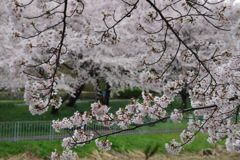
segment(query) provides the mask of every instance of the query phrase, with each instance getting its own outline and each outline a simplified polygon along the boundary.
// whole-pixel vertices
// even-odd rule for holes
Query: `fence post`
[[[16,121],[14,124],[14,141],[16,141]]]
[[[18,134],[19,122],[15,122],[14,125],[14,141],[18,141]]]
[[[51,123],[52,122],[48,122],[50,123],[49,127],[50,125],[50,140],[53,140],[53,129]]]
[[[22,122],[17,122],[17,141],[19,141],[19,135],[20,123]]]
[[[166,126],[166,132],[168,133],[170,131],[169,128],[169,120],[168,120],[165,122]]]
[[[193,121],[193,115],[191,114],[189,114],[189,123],[192,123]]]

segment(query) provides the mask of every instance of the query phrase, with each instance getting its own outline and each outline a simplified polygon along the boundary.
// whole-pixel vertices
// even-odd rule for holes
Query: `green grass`
[[[95,102],[91,100],[90,101],[86,101],[79,103],[77,103],[75,107],[67,107],[64,105],[61,106],[58,115],[53,115],[49,112],[51,112],[51,108],[45,113],[41,115],[34,115],[33,117],[29,111],[28,106],[24,104],[22,100],[5,100],[1,100],[0,103],[0,111],[1,109],[0,116],[0,122],[13,121],[50,121],[56,119],[62,119],[62,118],[71,116],[74,112],[78,110],[80,112],[89,111],[91,107],[90,108],[91,104]],[[110,102],[110,106],[112,106],[112,107],[109,112],[115,112],[119,107],[123,107],[130,102],[130,100],[128,101],[114,101]]]
[[[110,108],[109,112],[111,113],[115,113],[119,108],[123,108],[132,101],[128,100],[121,100],[119,101],[110,101],[109,108],[110,106]],[[87,102],[81,103],[77,103],[75,107],[79,112],[90,111],[91,107],[90,108],[91,104],[92,103],[96,102],[92,100]]]
[[[14,104],[18,104],[19,103],[24,104],[25,103],[24,100],[0,100],[0,105],[5,104],[9,104],[7,103]]]
[[[110,136],[109,139],[113,144],[112,151],[125,152],[137,150],[144,151],[148,146],[152,146],[159,145],[158,153],[166,154],[166,151],[164,147],[165,143],[169,143],[169,141],[175,138],[179,143],[179,137],[180,133],[176,132],[171,133],[150,134],[140,135],[114,136]],[[26,152],[32,152],[45,159],[48,159],[51,153],[55,148],[60,153],[63,149],[61,146],[61,140],[54,140],[50,141],[31,141],[9,142],[0,142],[0,158],[6,158],[10,156],[15,155]],[[216,145],[209,144],[206,140],[208,136],[203,134],[199,133],[195,139],[195,141],[188,145],[184,146],[182,154],[189,152],[198,152],[204,149],[209,148],[215,147]],[[91,154],[92,151],[97,149],[94,142],[92,142],[84,146],[75,148],[74,151],[78,153],[79,157],[85,157]],[[224,141],[217,144],[223,145]]]
[[[77,103],[75,107],[67,107],[63,105],[60,109],[59,114],[60,115],[54,115],[50,114],[50,109],[45,113],[42,115],[38,115],[32,116],[30,112],[28,110],[28,106],[24,105],[16,105],[12,102],[16,102],[14,101],[10,101],[11,103],[7,102],[0,102],[0,122],[5,122],[10,121],[8,122],[21,121],[51,121],[55,119],[62,119],[62,118],[71,116],[77,109],[79,112],[88,111],[90,110],[90,105],[95,101],[86,101],[79,103]],[[51,127],[52,123],[33,123],[35,124],[30,123],[22,122],[24,123],[12,124],[0,123],[0,127],[2,131],[1,133],[2,133],[1,137],[13,137],[16,132],[19,137],[24,136],[37,136],[49,134],[53,131]],[[186,123],[174,124],[170,121],[167,123],[169,124],[163,123],[156,124],[152,127],[147,126],[136,129],[143,132],[146,131],[151,131],[171,129],[183,129],[187,127]],[[110,112],[117,112],[115,111],[119,109],[119,107],[123,107],[131,101],[129,100],[125,101],[111,101],[110,104],[111,107]],[[95,124],[96,127],[99,124]]]
[[[53,115],[49,112],[51,112],[51,107],[49,108],[47,112],[41,115],[36,115],[32,116],[29,110],[27,105],[24,105],[24,101],[22,100],[0,100],[0,111],[1,109],[0,116],[0,122],[13,121],[50,121],[56,119],[62,119],[62,118],[71,116],[74,112],[78,110],[79,112],[90,111],[91,102],[92,103],[94,103],[94,100],[92,100],[84,101],[80,103],[76,103],[75,107],[67,107],[64,105],[61,106],[58,115]],[[110,105],[109,105],[111,108],[109,112],[114,113],[120,108],[124,108],[126,105],[130,103],[130,100],[122,101],[123,100],[119,101],[110,101]],[[172,109],[173,107],[178,108],[182,105],[181,104],[179,100],[175,100],[170,106],[169,109],[173,110]]]
[[[167,153],[165,149],[165,143],[169,143],[172,139],[176,139],[176,141],[180,142],[180,138],[179,137],[180,133],[178,132],[172,132],[170,133],[148,134],[140,135],[117,136],[114,136],[110,138],[111,142],[113,142],[113,150],[115,150],[119,152],[138,150],[144,151],[148,146],[153,146],[158,145],[160,146],[158,152],[159,153]],[[195,141],[189,144],[184,146],[183,151],[188,152],[198,152],[202,150],[203,149],[210,148],[216,146],[216,145],[209,144],[206,140],[208,136],[201,133],[196,136]],[[225,142],[221,142],[217,144],[219,144],[223,145],[224,143]]]
[[[0,133],[1,138],[11,137],[20,138],[32,137],[36,136],[40,136],[45,135],[43,136],[58,135],[64,135],[68,134],[66,130],[65,132],[64,130],[59,133],[55,133],[55,132],[52,128],[52,123],[50,122],[25,122],[9,123],[3,122],[5,123],[0,123],[1,132]],[[144,133],[155,132],[172,130],[173,131],[179,131],[185,129],[187,126],[187,121],[185,120],[184,119],[182,123],[176,124],[169,120],[165,123],[160,123],[156,124],[153,126],[146,126],[136,129],[132,132],[129,133],[139,132],[142,134]],[[93,123],[88,125],[89,126],[95,129],[102,130],[106,129],[107,130],[109,129],[97,123]],[[120,126],[114,125],[112,128],[115,130],[121,130]],[[131,126],[128,127],[131,128]]]
[[[28,110],[28,106],[24,105],[14,105],[17,103],[23,103],[23,101],[8,101],[0,101],[0,122],[7,121],[50,121],[54,119],[61,119],[64,117],[69,117],[77,110],[81,112],[90,110],[90,105],[95,101],[89,101],[78,103],[72,108],[64,106],[64,105],[60,108],[59,115],[55,116],[50,114],[50,110],[42,115],[38,115],[32,116]],[[179,133],[174,132],[172,133],[165,133],[155,134],[139,135],[117,136],[110,136],[109,138],[113,145],[112,150],[120,152],[124,152],[128,151],[139,150],[144,151],[148,146],[153,145],[159,145],[160,147],[157,153],[166,153],[164,148],[164,144],[168,142],[175,137],[179,142]],[[0,142],[0,156],[5,158],[14,155],[26,152],[31,152],[36,154],[43,158],[48,159],[50,154],[55,148],[59,151],[62,152],[61,141],[59,140],[49,140],[45,141],[31,141],[9,142]],[[216,146],[210,144],[206,141],[207,135],[199,134],[194,142],[189,145],[186,145],[183,150],[185,152],[196,152],[200,151],[205,148],[210,148]],[[181,129],[186,127],[186,123],[174,124],[170,120],[170,125],[166,125],[161,123],[157,124],[153,127],[143,127],[138,130],[152,130],[157,127],[164,128],[169,127],[169,129]],[[92,151],[96,149],[94,142],[91,143],[83,147],[79,147],[74,149],[80,157],[84,157],[89,155]],[[109,103],[112,108],[111,108],[110,112],[115,112],[119,107],[123,107],[131,101],[113,101]],[[172,107],[179,107],[181,101],[177,100],[172,103]],[[224,142],[219,143],[224,145]],[[47,127],[48,129],[51,127]]]

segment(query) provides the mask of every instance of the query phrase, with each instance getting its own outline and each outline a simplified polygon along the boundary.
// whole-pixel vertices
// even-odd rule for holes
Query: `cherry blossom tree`
[[[108,112],[110,108],[97,102],[92,104],[90,113],[85,112],[81,115],[77,110],[72,117],[53,121],[53,127],[55,131],[68,130],[71,136],[63,139],[62,146],[67,149],[59,156],[56,151],[52,153],[52,159],[67,159],[76,157],[76,153],[71,151],[72,147],[82,146],[94,140],[99,148],[106,151],[111,148],[112,143],[107,140],[108,136],[150,125],[166,122],[169,118],[175,123],[181,123],[185,113],[193,113],[197,118],[188,123],[188,127],[180,134],[181,142],[173,140],[164,146],[170,154],[179,154],[183,146],[193,141],[196,134],[201,132],[209,135],[208,142],[213,144],[226,138],[226,149],[231,152],[240,152],[239,97],[239,90],[240,84],[239,73],[240,63],[239,50],[240,22],[239,18],[240,9],[237,1],[231,0],[220,1],[216,0],[164,0],[160,1],[148,0],[98,0],[98,6],[94,0],[25,0],[21,1],[11,0],[8,4],[10,17],[9,21],[13,24],[9,38],[12,43],[19,46],[18,50],[19,56],[10,58],[15,59],[12,68],[18,76],[22,74],[27,80],[25,88],[25,101],[29,106],[32,114],[43,114],[51,105],[61,107],[61,98],[57,96],[58,90],[65,90],[73,94],[73,88],[87,82],[95,81],[99,76],[104,77],[111,87],[117,86],[128,86],[139,87],[145,90],[151,90],[162,92],[162,96],[154,96],[149,93],[142,93],[143,101],[134,100],[124,108],[120,108],[115,114]],[[179,92],[187,85],[191,103],[191,108],[181,110],[173,109],[169,115],[166,110]],[[102,134],[97,131],[85,132],[81,126],[89,125],[93,122],[97,122],[107,127],[117,125],[122,129],[106,134]]]
[[[20,57],[22,57],[16,53],[15,55],[15,48],[16,48],[20,47],[18,45],[14,45],[14,42],[11,41],[7,35],[8,33],[9,35],[9,29],[10,25],[12,28],[12,23],[9,22],[8,17],[6,5],[2,0],[0,3],[0,24],[1,28],[0,33],[0,44],[1,42],[0,48],[1,46],[0,53],[0,62],[1,60],[0,66],[0,70],[1,74],[0,79],[0,89],[3,90],[9,90],[11,91],[18,90],[25,87],[23,86],[25,85],[24,78],[20,75],[22,74],[16,74],[16,70],[20,69],[15,67],[14,66],[14,61]]]

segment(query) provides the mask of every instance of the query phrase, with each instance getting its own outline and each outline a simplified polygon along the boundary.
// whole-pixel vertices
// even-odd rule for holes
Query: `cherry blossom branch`
[[[17,1],[15,3],[16,7],[24,7],[28,6],[34,2],[34,0],[31,0],[29,3],[23,4],[20,5]]]
[[[194,55],[197,60],[205,69],[210,75],[211,77],[214,81],[215,83],[216,81],[215,79],[209,70],[206,66],[200,59],[197,54],[198,53],[196,53],[182,40],[173,28],[166,19],[163,15],[161,11],[153,4],[151,0],[146,0],[158,13],[162,19],[163,19],[167,26],[172,32],[178,40],[179,41]]]
[[[50,15],[54,15],[56,13],[64,13],[62,12],[56,11],[52,13],[51,12],[55,10],[61,6],[63,3],[64,5],[64,0],[63,2],[59,2],[59,4],[55,7],[49,10],[44,13],[37,16],[31,17],[25,17],[23,18],[30,19],[35,19],[40,18],[47,15],[49,16]]]
[[[181,42],[180,41],[177,49],[175,55],[172,60],[167,67],[160,76],[157,77],[157,79],[161,79],[163,76],[172,65],[172,64],[176,58],[177,55],[181,46]]]
[[[90,142],[99,138],[105,137],[108,136],[117,134],[128,131],[135,130],[138,128],[140,128],[146,126],[152,126],[158,123],[162,122],[166,122],[170,117],[171,116],[167,116],[165,117],[155,121],[142,124],[132,124],[130,125],[135,127],[124,129],[110,133],[104,134],[100,136],[98,136],[92,139],[87,141],[79,142],[76,144],[82,144]],[[180,112],[184,113],[192,111],[206,109],[217,108],[217,106],[215,105],[212,105],[208,106],[195,108],[191,108],[183,110]]]
[[[201,125],[197,131],[193,134],[194,135],[190,137],[185,143],[181,144],[181,146],[183,146],[187,144],[198,134],[208,121],[212,118],[214,114],[217,110],[217,108],[216,106],[214,110],[208,118],[209,119],[204,120],[204,123],[202,124]]]
[[[62,33],[61,40],[59,44],[59,47],[56,59],[56,66],[52,75],[52,82],[50,91],[51,95],[54,90],[53,87],[54,87],[54,83],[56,83],[55,78],[55,77],[57,74],[58,69],[60,65],[60,61],[59,63],[60,60],[62,49],[66,31],[66,24],[67,26],[66,20],[67,12],[68,0],[65,0],[64,9],[63,14],[64,14],[62,22],[63,22],[63,28]],[[51,97],[53,96],[52,94]],[[49,101],[50,103],[50,100]]]
[[[116,26],[124,20],[124,19],[129,17],[129,14],[130,16],[132,12],[137,8],[137,4],[139,3],[139,0],[138,0],[134,3],[135,4],[130,6],[133,6],[130,11],[129,11],[122,17],[118,20],[114,20],[117,22],[111,26],[109,26],[106,24],[105,17],[106,19],[105,14],[103,20],[103,21],[105,25],[107,28],[105,31],[99,31],[97,32],[101,32],[103,33],[101,39],[102,40],[98,43],[93,44],[95,45],[98,45],[103,41],[104,37],[108,36],[109,33],[108,33],[112,28],[113,30],[113,31],[116,37],[115,37],[117,40],[117,35],[115,29]],[[124,3],[126,3],[125,0]]]

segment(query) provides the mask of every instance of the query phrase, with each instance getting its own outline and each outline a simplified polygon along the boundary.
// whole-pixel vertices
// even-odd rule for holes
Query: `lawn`
[[[75,107],[67,107],[64,105],[61,106],[58,115],[53,115],[49,112],[51,112],[51,108],[45,113],[41,115],[36,115],[32,116],[29,110],[27,105],[25,105],[23,100],[0,100],[0,111],[1,109],[0,116],[0,122],[13,121],[51,121],[55,119],[62,119],[62,118],[71,116],[77,109],[79,112],[88,111],[90,110],[91,103],[95,102],[92,100],[83,101],[79,103],[76,103]],[[110,110],[110,112],[115,112],[119,107],[123,107],[130,102],[130,100],[126,100],[124,101],[111,101],[109,106],[112,106]]]
[[[154,146],[159,145],[159,149],[158,149],[157,153],[161,153],[166,154],[166,150],[164,149],[164,145],[174,138],[179,142],[179,138],[180,132],[173,132],[171,133],[147,134],[142,135],[112,136],[109,137],[109,140],[113,143],[111,152],[114,151],[121,152],[125,152],[137,150],[144,151],[150,146]],[[0,142],[0,158],[4,158],[26,152],[32,152],[45,159],[48,159],[51,153],[55,149],[60,152],[64,149],[61,146],[61,140],[53,140],[49,141],[31,141],[9,142]],[[195,141],[188,145],[184,146],[182,154],[189,152],[198,152],[203,149],[215,147],[216,145],[209,144],[206,140],[208,136],[203,134],[199,133],[195,139]],[[74,149],[78,154],[79,157],[85,157],[89,156],[92,152],[97,149],[93,141],[92,143],[86,145],[82,147],[78,147]],[[224,141],[217,144],[223,145]]]
[[[0,116],[0,122],[15,121],[51,121],[55,119],[62,119],[62,118],[71,116],[74,112],[78,110],[80,112],[89,111],[91,107],[90,108],[92,102],[93,103],[96,101],[92,100],[88,100],[80,101],[76,103],[75,107],[68,107],[64,104],[60,107],[59,114],[57,115],[53,115],[49,112],[51,112],[51,107],[49,108],[47,112],[41,115],[36,115],[32,116],[29,110],[27,105],[25,105],[23,100],[0,100],[0,111],[1,109]],[[110,101],[110,105],[109,105],[111,108],[109,112],[114,113],[120,108],[124,108],[126,105],[130,103],[130,100],[113,100],[115,101]],[[181,104],[180,100],[175,100],[169,107],[170,111],[174,108],[180,108]]]
[[[61,107],[58,115],[54,115],[50,114],[50,110],[42,115],[38,115],[32,116],[28,110],[28,106],[24,105],[23,101],[0,101],[0,110],[1,108],[0,117],[0,126],[1,130],[0,134],[1,134],[0,138],[14,137],[18,137],[23,138],[30,136],[53,135],[54,131],[53,130],[51,121],[55,119],[61,119],[64,117],[70,117],[77,109],[80,113],[86,110],[89,111],[90,109],[90,105],[95,101],[90,100],[84,101],[77,103],[75,107],[67,107],[64,105]],[[181,130],[187,127],[187,120],[184,118],[183,123],[177,124],[172,123],[170,120],[166,123],[160,123],[153,126],[147,126],[136,129],[136,131],[140,131],[141,133],[145,133],[151,131],[151,132],[171,130]],[[110,102],[111,107],[110,112],[115,112],[119,107],[123,107],[131,101],[129,100],[125,100],[117,101],[115,100]],[[95,123],[90,126],[101,130],[102,127]],[[119,129],[119,127],[115,125],[114,129]],[[66,134],[65,132],[61,132],[61,134]],[[175,104],[179,105],[176,100]],[[41,121],[39,122],[32,122],[34,121]],[[18,123],[12,123],[16,121]],[[11,123],[5,123],[10,121]]]
[[[50,110],[42,115],[32,116],[28,110],[28,106],[24,105],[23,101],[8,101],[0,101],[0,122],[12,121],[50,121],[54,119],[61,119],[64,117],[69,117],[77,110],[80,112],[87,110],[88,112],[90,109],[90,105],[95,101],[85,101],[77,103],[75,107],[71,108],[64,105],[60,108],[59,115],[51,115]],[[113,136],[108,137],[112,143],[113,141],[112,151],[123,152],[138,150],[142,151],[146,150],[150,146],[154,146],[159,145],[158,153],[162,153],[165,154],[164,144],[168,142],[175,137],[179,142],[179,134],[181,133],[175,132],[170,133],[146,134],[135,135]],[[62,150],[61,144],[61,140],[44,140],[40,141],[30,141],[8,142],[0,142],[0,157],[5,158],[22,153],[29,152],[36,154],[40,157],[45,159],[49,159],[50,153],[56,149],[61,152]],[[206,142],[207,136],[202,134],[198,134],[195,141],[191,144],[184,147],[183,152],[196,152],[200,151],[205,148],[208,148],[216,146],[210,144]],[[138,129],[143,131],[156,130],[156,128],[163,129],[182,129],[186,127],[187,120],[184,120],[184,123],[174,124],[170,121],[166,123],[160,123],[155,125],[151,127],[148,126],[144,127]],[[74,150],[78,153],[79,157],[86,157],[98,148],[96,148],[94,142],[93,142],[83,147],[79,147]],[[131,101],[129,100],[125,101],[111,101],[110,104],[111,108],[110,112],[115,112],[119,107],[123,107]],[[174,107],[180,107],[180,101],[175,100],[169,108]],[[51,127],[49,123],[49,126],[45,126],[48,131]],[[219,143],[224,145],[224,142]],[[28,129],[32,127],[27,126]],[[13,129],[7,127],[11,130]],[[43,134],[39,132],[40,135]]]

